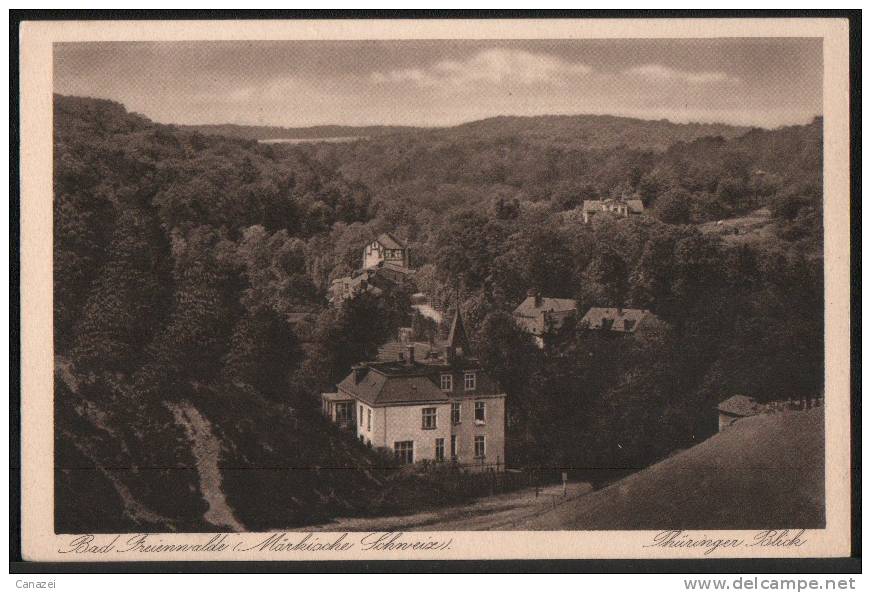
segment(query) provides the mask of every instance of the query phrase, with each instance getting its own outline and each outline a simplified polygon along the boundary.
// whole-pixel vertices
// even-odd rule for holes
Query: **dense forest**
[[[341,515],[400,512],[422,501],[448,503],[460,497],[437,479],[387,468],[383,458],[331,427],[318,414],[318,393],[333,386],[356,361],[370,359],[400,325],[409,324],[409,294],[420,289],[445,304],[457,293],[478,354],[508,391],[507,462],[526,468],[638,468],[706,439],[716,428],[715,404],[738,392],[764,400],[820,394],[823,376],[822,123],[767,130],[606,117],[497,118],[450,128],[403,131],[345,143],[271,144],[153,123],[110,101],[55,96],[54,164],[57,528],[62,531],[213,529],[240,524],[252,529],[278,529]],[[665,323],[665,331],[615,341],[570,322],[540,350],[514,324],[510,313],[532,286],[548,296],[578,299],[579,311],[594,305],[649,308]],[[363,244],[385,230],[408,241],[417,272],[414,286],[398,286],[377,298],[366,292],[333,308],[325,301],[329,282],[357,268]],[[647,215],[619,220],[602,214],[586,225],[578,213],[583,200],[629,194],[643,199]],[[212,488],[195,469],[210,452],[219,458],[221,493],[235,517],[216,520]]]

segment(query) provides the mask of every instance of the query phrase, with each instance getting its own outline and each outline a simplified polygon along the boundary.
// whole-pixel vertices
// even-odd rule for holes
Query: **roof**
[[[628,333],[634,333],[644,321],[656,319],[656,316],[648,310],[644,309],[616,308],[592,307],[584,316],[581,321],[582,323],[586,322],[589,329],[603,329],[607,324],[607,320],[611,320],[610,330]]]
[[[382,362],[388,362],[400,360],[400,354],[405,355],[409,345],[413,345],[415,349],[415,359],[424,360],[431,354],[439,354],[439,346],[425,342],[415,342],[409,343],[398,340],[394,340],[386,343],[379,347],[377,357],[377,361]]]
[[[384,247],[388,249],[405,249],[406,246],[404,244],[389,233],[383,233],[377,237],[377,241]]]
[[[514,315],[527,316],[535,316],[542,312],[568,312],[576,310],[576,301],[572,299],[541,297],[541,304],[536,306],[535,301],[535,297],[529,296],[516,307],[514,311]]]
[[[758,403],[754,398],[743,395],[735,395],[718,404],[717,409],[721,412],[730,415],[743,417],[756,415],[763,411],[764,406]]]
[[[603,202],[600,200],[584,200],[583,205],[583,211],[601,211]]]
[[[625,202],[627,205],[630,212],[635,213],[642,213],[644,209],[643,201],[639,199],[630,199]]]
[[[526,331],[535,335],[540,335],[546,332],[548,323],[554,329],[561,327],[566,317],[576,312],[576,301],[569,299],[542,297],[540,306],[536,307],[535,302],[535,297],[529,296],[515,308],[513,314],[517,323]]]
[[[454,348],[458,348],[462,350],[463,355],[467,357],[471,355],[471,350],[469,342],[459,310],[455,315],[452,322],[447,342],[448,345]]]
[[[412,308],[422,316],[440,324],[443,320],[442,314],[436,309],[428,304],[425,303],[421,304],[413,304]]]
[[[448,395],[439,388],[425,373],[431,373],[432,369],[427,365],[406,363],[397,361],[393,363],[369,363],[363,371],[365,375],[356,383],[354,370],[338,385],[339,390],[349,393],[373,406],[399,403],[432,402],[448,401]],[[404,370],[403,374],[395,374],[389,371]]]
[[[472,356],[461,317],[458,313],[453,320],[447,344],[462,350],[461,354],[448,359],[439,350],[439,346],[421,342],[409,342],[395,341],[389,342],[380,348],[377,361],[363,363],[362,367],[352,370],[338,386],[339,390],[349,393],[372,405],[381,405],[412,402],[434,402],[447,401],[448,397],[435,383],[437,376],[441,370],[447,371],[460,367],[466,370],[480,369],[480,362]],[[409,345],[415,345],[415,361],[410,364],[407,359],[400,359],[399,353],[404,353]],[[359,379],[354,378],[357,373],[363,373]]]

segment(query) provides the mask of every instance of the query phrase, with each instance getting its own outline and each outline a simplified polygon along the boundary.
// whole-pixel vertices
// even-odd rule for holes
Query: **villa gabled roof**
[[[338,386],[340,392],[348,393],[373,406],[406,403],[437,402],[448,401],[448,395],[439,388],[430,377],[432,370],[428,365],[397,363],[368,363],[363,371],[365,373],[359,380],[355,380],[355,370],[351,372]]]
[[[516,307],[513,313],[516,323],[526,331],[535,335],[543,335],[549,328],[554,329],[561,327],[567,317],[576,311],[576,301],[572,299],[541,297],[539,306],[536,305],[534,296],[529,296]]]
[[[576,309],[576,301],[572,299],[545,297],[540,298],[540,305],[536,307],[535,297],[529,296],[516,307],[514,311],[514,315],[533,317],[537,316],[542,312],[570,312]]]
[[[405,244],[389,233],[383,233],[378,236],[377,240],[384,248],[391,249],[405,249]]]

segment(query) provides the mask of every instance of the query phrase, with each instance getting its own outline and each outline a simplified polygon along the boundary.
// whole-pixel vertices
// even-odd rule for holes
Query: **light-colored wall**
[[[435,459],[435,440],[443,437],[445,448],[445,461],[450,461],[451,434],[457,435],[457,463],[467,466],[499,466],[504,470],[505,456],[505,396],[480,394],[476,391],[464,393],[455,376],[455,389],[450,395],[452,401],[461,402],[460,423],[455,425],[451,421],[451,402],[373,407],[360,400],[354,400],[354,423],[356,438],[377,448],[385,447],[392,450],[396,441],[414,441],[414,460]],[[435,429],[422,429],[422,410],[429,407],[436,407],[437,421]],[[486,440],[486,457],[482,460],[474,457],[474,438],[478,435],[484,435]],[[482,425],[475,422],[474,410],[476,401],[486,402],[485,421]],[[372,425],[368,427],[367,418],[370,409],[372,414]],[[330,418],[335,421],[334,409],[330,409]],[[363,421],[361,426],[360,419],[361,407]],[[488,379],[482,376],[482,383]],[[460,381],[463,373],[459,373]]]
[[[366,246],[363,250],[363,269],[377,267],[382,260],[393,262],[404,266],[408,266],[407,255],[407,250],[385,250],[376,240]]]
[[[435,459],[435,439],[443,437],[445,445],[445,459],[449,459],[451,426],[450,417],[450,405],[446,403],[437,404],[390,406],[379,408],[377,416],[381,420],[380,431],[376,429],[376,435],[377,440],[373,439],[373,444],[392,449],[395,441],[414,441],[414,460]],[[433,429],[422,429],[422,410],[429,407],[434,407],[437,411],[437,427]]]
[[[481,459],[474,459],[474,437],[478,435],[485,435],[486,457],[483,461],[484,465],[505,464],[505,396],[477,397],[473,395],[453,399],[461,403],[460,423],[451,427],[452,432],[457,435],[457,462],[463,465],[477,465],[482,463]],[[474,412],[474,405],[476,401],[485,402],[485,423],[481,425],[475,423]]]
[[[376,267],[381,260],[383,259],[381,245],[376,241],[366,245],[363,251],[363,268],[369,268]]]
[[[356,409],[358,416],[356,424],[356,433],[358,439],[367,444],[372,444],[373,447],[379,445],[375,439],[378,423],[377,410],[357,399],[356,405]],[[371,414],[371,427],[368,421],[369,419],[369,414]]]

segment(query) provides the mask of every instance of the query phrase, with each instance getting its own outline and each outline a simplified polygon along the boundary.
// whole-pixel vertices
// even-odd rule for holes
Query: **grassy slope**
[[[590,495],[581,497],[518,525],[516,529],[580,529],[591,530],[614,529],[746,529],[819,528],[824,526],[824,419],[822,407],[809,411],[748,418],[699,445],[667,459]]]
[[[699,229],[706,234],[719,236],[727,243],[735,245],[759,242],[767,243],[776,242],[776,238],[773,236],[775,223],[769,211],[763,208],[742,216],[704,223],[699,225]]]

